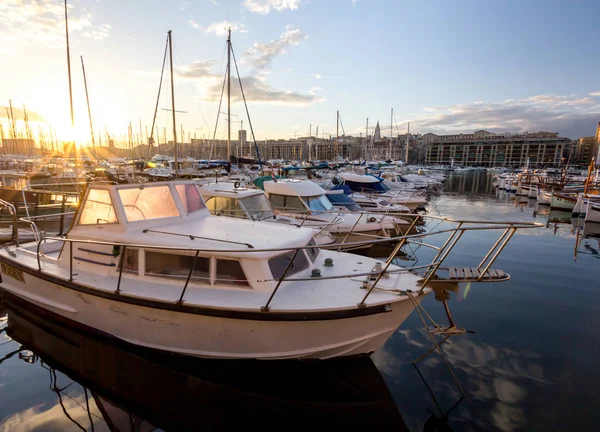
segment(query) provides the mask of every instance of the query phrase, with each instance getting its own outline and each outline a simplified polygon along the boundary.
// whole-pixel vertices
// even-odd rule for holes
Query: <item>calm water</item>
[[[9,301],[0,312],[0,380],[0,430],[165,430],[238,428],[285,429],[378,426],[410,431],[432,430],[444,423],[453,430],[594,430],[600,419],[600,403],[595,393],[600,387],[600,306],[596,296],[600,289],[600,245],[597,237],[581,240],[575,260],[577,226],[573,227],[566,214],[535,208],[535,201],[496,193],[486,172],[450,176],[445,193],[431,205],[430,213],[458,219],[540,221],[547,227],[517,233],[494,266],[512,274],[509,282],[472,284],[453,293],[449,305],[456,325],[471,332],[449,338],[441,347],[457,381],[436,350],[427,354],[433,344],[418,315],[413,313],[386,345],[369,359],[314,364],[269,362],[245,363],[176,360],[114,346],[53,323]],[[449,265],[476,266],[501,232],[466,233],[448,261]],[[441,304],[430,294],[422,304],[435,321],[445,326],[447,319]],[[414,247],[406,265],[421,265],[433,258],[430,250]],[[447,223],[429,222],[426,230],[449,227]],[[441,245],[446,237],[438,236],[426,241]],[[589,225],[586,233],[600,230]]]

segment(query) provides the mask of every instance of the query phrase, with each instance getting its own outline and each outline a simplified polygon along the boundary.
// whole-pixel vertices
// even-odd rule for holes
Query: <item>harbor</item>
[[[428,213],[454,220],[507,221],[524,224],[539,223],[539,227],[517,231],[494,265],[512,276],[505,282],[461,283],[456,291],[447,291],[454,329],[446,334],[437,334],[429,319],[448,330],[448,316],[434,294],[425,297],[421,304],[428,317],[414,311],[372,357],[357,361],[331,360],[328,366],[279,363],[272,367],[249,363],[235,366],[236,375],[247,368],[257,375],[257,382],[237,381],[229,360],[214,360],[202,367],[199,385],[223,403],[212,406],[205,422],[217,428],[233,427],[236,423],[222,423],[230,416],[224,406],[235,410],[238,421],[259,421],[261,411],[270,412],[274,394],[286,413],[309,422],[367,424],[396,424],[409,430],[427,430],[426,425],[446,424],[454,430],[495,428],[500,430],[562,428],[574,423],[594,425],[593,400],[584,395],[598,384],[593,359],[597,310],[593,310],[600,230],[592,223],[577,223],[560,211],[541,208],[534,199],[525,200],[494,187],[493,172],[448,172],[442,193],[428,205]],[[3,400],[11,400],[0,411],[5,424],[37,425],[65,430],[80,426],[90,430],[128,415],[136,423],[165,428],[193,428],[193,423],[186,423],[185,407],[196,406],[191,400],[182,401],[182,406],[157,410],[154,403],[142,398],[138,382],[159,393],[162,385],[156,367],[168,374],[185,374],[194,361],[140,353],[140,348],[103,339],[52,318],[23,298],[5,295],[2,335],[1,391]],[[498,237],[496,232],[467,232],[454,249],[447,265],[465,266],[467,262],[479,261]],[[417,268],[433,259],[436,251],[414,243],[394,262],[401,266]],[[368,379],[368,387],[355,387],[351,394],[314,375],[346,373],[343,379]],[[432,218],[423,225],[423,232],[443,231],[450,222]],[[309,373],[318,392],[306,389],[301,383],[289,379]],[[564,411],[540,411],[541,401],[560,401]],[[136,369],[134,381],[114,381],[131,372],[128,366]],[[444,235],[434,235],[427,243],[443,245]],[[183,397],[175,382],[164,391]],[[445,355],[441,357],[430,338],[434,337]],[[274,417],[273,428],[290,419]],[[51,341],[65,331],[74,332],[55,342]],[[107,363],[93,364],[94,357],[106,358]],[[105,372],[89,376],[95,367]],[[238,385],[253,395],[239,393]],[[68,343],[68,356],[60,345]],[[333,399],[326,402],[321,397],[324,393]],[[279,379],[283,388],[272,387]],[[12,277],[3,271],[3,281]],[[146,364],[138,366],[140,355]]]
[[[118,7],[99,1],[10,0],[0,4],[2,28],[0,118],[0,431],[309,430],[388,428],[405,431],[508,431],[593,429],[600,419],[595,393],[600,383],[598,360],[600,220],[600,98],[596,81],[577,68],[566,81],[540,53],[548,43],[560,58],[581,64],[584,35],[573,31],[558,40],[554,31],[568,19],[592,29],[591,7],[549,5],[543,18],[530,4],[468,5],[377,5],[359,0],[331,3],[290,0],[230,0],[202,2],[125,2]],[[516,27],[509,34],[496,25],[510,20]],[[381,36],[380,28],[394,29],[394,39]],[[463,53],[486,53],[474,61]]]

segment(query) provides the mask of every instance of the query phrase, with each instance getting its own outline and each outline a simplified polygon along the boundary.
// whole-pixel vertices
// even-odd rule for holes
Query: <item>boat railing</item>
[[[264,312],[268,312],[272,301],[283,282],[311,281],[365,277],[362,286],[366,291],[361,301],[356,306],[360,308],[366,306],[366,301],[374,290],[379,289],[377,285],[381,279],[390,275],[409,272],[419,274],[423,271],[422,278],[419,282],[420,286],[419,295],[430,283],[453,282],[494,282],[507,280],[509,276],[502,272],[490,269],[517,230],[543,227],[543,223],[531,222],[488,222],[464,220],[460,221],[442,217],[430,216],[432,218],[451,223],[457,223],[455,227],[423,233],[405,235],[391,238],[397,243],[383,264],[379,263],[370,271],[364,272],[325,276],[313,271],[310,277],[287,277],[293,262],[299,252],[306,249],[322,249],[327,245],[311,245],[283,248],[267,248],[261,249],[250,247],[246,244],[234,249],[218,249],[219,253],[237,255],[247,253],[282,252],[292,252],[293,255],[280,278],[265,279],[276,283],[266,303],[260,308]],[[194,254],[193,262],[189,269],[180,295],[176,303],[182,305],[189,284],[191,280],[199,254],[215,254],[215,248],[206,249],[165,246],[142,244],[130,244],[115,242],[55,237],[40,237],[37,243],[37,255],[38,271],[43,272],[41,256],[45,256],[42,244],[50,240],[68,244],[69,254],[69,282],[73,282],[75,274],[73,248],[73,244],[105,245],[110,246],[119,251],[119,266],[115,294],[122,294],[122,280],[124,259],[127,248],[158,250],[167,250]],[[473,268],[473,272],[459,277],[442,278],[438,274],[441,266],[462,237],[466,232],[488,231],[490,230],[503,230],[500,236],[484,256],[477,267]],[[407,268],[389,269],[401,248],[411,242],[417,242],[421,245],[434,249],[438,252],[429,264]],[[450,234],[442,246],[418,242],[424,238],[442,234]],[[345,246],[383,243],[391,240],[388,238],[349,243]],[[404,295],[408,292],[401,287],[396,289],[380,288],[386,291]]]

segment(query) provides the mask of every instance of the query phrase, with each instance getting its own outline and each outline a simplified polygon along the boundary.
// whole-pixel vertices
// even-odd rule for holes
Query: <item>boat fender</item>
[[[240,187],[240,183],[241,182],[237,181],[235,182],[234,183],[234,189],[238,189]]]

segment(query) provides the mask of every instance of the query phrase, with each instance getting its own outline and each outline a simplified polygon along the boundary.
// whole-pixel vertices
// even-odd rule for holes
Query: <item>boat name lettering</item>
[[[12,278],[20,282],[25,283],[25,281],[23,271],[17,269],[5,263],[1,263],[1,267],[2,271],[3,274]]]

